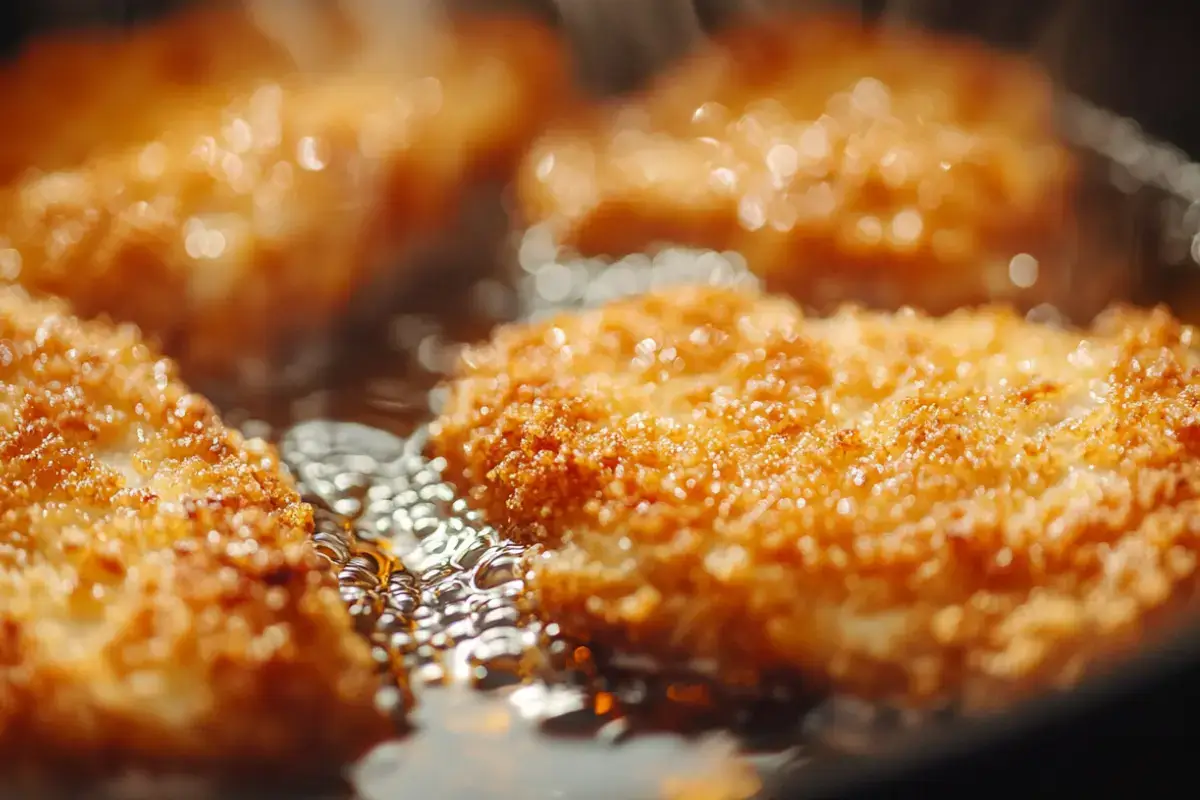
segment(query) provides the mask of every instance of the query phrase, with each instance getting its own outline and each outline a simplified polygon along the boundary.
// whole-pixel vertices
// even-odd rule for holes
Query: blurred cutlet
[[[164,20],[115,29],[69,29],[45,33],[31,39],[5,64],[0,93],[7,107],[19,109],[0,144],[0,180],[8,184],[30,171],[53,172],[79,163],[94,153],[153,139],[174,116],[214,87],[239,88],[234,78],[259,71],[281,70],[293,66],[291,58],[246,16],[233,17],[227,6],[208,4],[179,12]],[[242,24],[229,24],[240,17]]]
[[[328,334],[354,307],[354,299],[397,292],[466,227],[485,225],[471,216],[481,192],[509,180],[524,149],[568,81],[555,35],[528,20],[477,16],[428,24],[429,30],[382,52],[331,3],[308,8],[304,23],[317,41],[306,48],[266,34],[246,12],[224,6],[181,13],[123,37],[90,38],[79,33],[35,43],[0,76],[0,100],[14,121],[0,151],[0,279],[71,300],[80,313],[136,322],[195,378],[261,377],[302,342]],[[486,242],[477,240],[473,264],[487,262]]]
[[[1074,234],[1070,214],[1074,169],[1070,155],[1054,134],[1052,83],[1029,62],[968,42],[912,31],[863,27],[859,22],[834,15],[771,20],[729,30],[632,97],[558,123],[535,141],[518,176],[519,206],[527,223],[548,225],[561,244],[588,256],[621,256],[664,243],[741,252],[771,287],[792,293],[806,304],[829,309],[848,299],[892,309],[907,303],[936,313],[1016,294],[1029,302],[1059,299],[1064,277],[1059,259],[1068,255]]]
[[[267,775],[332,774],[390,732],[389,722],[374,704],[380,680],[367,643],[354,632],[331,571],[308,544],[313,521],[270,446],[224,427],[209,403],[178,382],[175,366],[146,345],[132,327],[80,321],[61,302],[31,300],[22,289],[0,289],[0,759],[9,775],[68,767],[72,776],[129,766],[224,773],[248,770]]]
[[[1065,685],[1141,641],[1194,595],[1200,539],[1200,386],[1195,333],[1162,311],[1109,311],[1086,332],[1038,326],[1001,307],[959,312],[937,319],[906,310],[891,315],[846,308],[829,317],[806,317],[790,300],[726,289],[684,288],[623,301],[601,309],[498,330],[490,342],[466,352],[432,432],[431,453],[446,459],[446,475],[505,535],[547,548],[532,561],[531,585],[543,614],[571,635],[620,649],[706,664],[734,683],[782,672],[871,698],[921,704],[953,698],[975,708],[999,704],[1038,688]]]

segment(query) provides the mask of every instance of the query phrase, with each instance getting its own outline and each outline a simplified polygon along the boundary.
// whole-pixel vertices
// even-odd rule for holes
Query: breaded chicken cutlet
[[[966,43],[911,31],[864,29],[860,24],[832,16],[767,22],[729,32],[626,101],[562,123],[535,141],[518,177],[520,208],[527,223],[547,225],[561,244],[588,256],[623,256],[662,243],[741,252],[769,284],[819,308],[850,300],[892,308],[908,303],[936,313],[1013,294],[1051,298],[1054,261],[1069,234],[1072,161],[1053,133],[1051,83],[1028,63]]]
[[[127,766],[227,773],[246,770],[275,775],[332,774],[390,732],[389,723],[373,702],[381,683],[367,643],[355,633],[331,572],[309,544],[313,516],[280,467],[273,448],[225,428],[209,404],[177,381],[174,365],[145,345],[133,327],[79,321],[58,301],[35,301],[18,288],[0,289],[0,760],[7,776],[69,767],[71,776]]]
[[[415,271],[420,260],[463,224],[481,187],[506,181],[566,80],[554,35],[518,18],[470,18],[431,27],[418,43],[400,41],[385,54],[363,47],[364,33],[339,15],[336,3],[310,7],[311,59],[300,59],[238,8],[192,10],[119,39],[68,38],[37,43],[0,77],[0,100],[13,120],[0,152],[0,279],[70,299],[83,315],[105,314],[141,325],[193,376],[231,377],[231,363],[256,369],[305,336],[321,336],[345,314],[355,296],[384,294]]]
[[[686,288],[620,302],[598,310],[500,329],[489,343],[465,352],[430,443],[461,492],[508,536],[547,548],[532,561],[531,584],[543,614],[572,635],[623,650],[704,663],[735,683],[784,672],[869,698],[920,705],[953,699],[978,710],[1040,688],[1066,685],[1138,642],[1194,595],[1200,546],[1200,375],[1195,332],[1161,311],[1107,311],[1086,333],[1033,324],[1005,309],[986,308],[933,319],[908,310],[890,314],[846,308],[826,318],[805,317],[790,300],[728,289]]]

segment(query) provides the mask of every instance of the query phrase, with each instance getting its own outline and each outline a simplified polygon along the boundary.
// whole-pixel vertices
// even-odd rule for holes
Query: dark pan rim
[[[1053,771],[1054,784],[1102,782],[1135,776],[1140,783],[1148,772],[1160,773],[1165,758],[1176,762],[1177,768],[1195,769],[1180,748],[1184,737],[1191,739],[1195,701],[1200,698],[1200,623],[1193,621],[1106,674],[1086,681],[1069,691],[1035,697],[993,717],[961,721],[945,728],[927,731],[870,757],[848,757],[781,773],[765,787],[769,798],[868,797],[927,797],[932,790],[1003,792],[1036,788],[1030,781]],[[1167,751],[1174,741],[1174,754]]]

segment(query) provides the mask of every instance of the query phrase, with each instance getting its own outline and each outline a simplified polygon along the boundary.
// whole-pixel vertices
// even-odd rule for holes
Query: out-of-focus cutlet
[[[805,317],[790,300],[733,290],[689,287],[498,331],[489,343],[465,352],[430,445],[462,493],[510,537],[547,546],[532,563],[532,586],[543,613],[573,635],[628,650],[708,663],[733,683],[783,671],[864,696],[920,703],[956,697],[972,708],[999,703],[1039,687],[1070,684],[1111,655],[1130,648],[1194,594],[1200,531],[1200,387],[1195,332],[1161,311],[1106,311],[1086,333],[1036,325],[1000,307],[956,312],[944,318],[843,309],[827,318]]]
[[[333,773],[389,733],[389,723],[373,704],[380,682],[367,643],[354,632],[331,573],[309,544],[313,512],[300,499],[270,446],[223,427],[209,403],[179,383],[173,363],[158,356],[132,328],[78,320],[58,301],[33,301],[19,288],[0,289],[0,759],[9,777],[21,770],[69,766],[74,774],[129,765],[207,771],[251,769],[277,774]]]
[[[908,303],[936,313],[1009,295],[1060,299],[1056,258],[1073,242],[1070,216],[1073,163],[1053,133],[1051,84],[1031,63],[969,43],[912,31],[864,28],[857,22],[833,16],[773,20],[728,32],[629,99],[561,123],[534,143],[519,175],[520,207],[527,222],[549,225],[560,243],[588,255],[624,256],[661,243],[740,251],[767,282],[815,306],[830,307],[848,299],[891,308]]]
[[[0,279],[71,299],[82,315],[107,314],[139,324],[194,376],[229,377],[233,365],[257,367],[306,335],[321,335],[340,319],[356,295],[377,294],[381,285],[410,278],[427,253],[454,235],[479,188],[507,180],[567,79],[554,35],[523,19],[478,17],[442,21],[382,52],[332,4],[305,4],[308,45],[270,37],[242,10],[223,7],[189,11],[121,37],[91,38],[79,35],[36,43],[0,76],[0,101],[13,119],[0,152]]]

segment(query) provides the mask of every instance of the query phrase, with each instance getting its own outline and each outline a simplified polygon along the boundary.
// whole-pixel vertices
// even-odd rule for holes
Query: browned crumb
[[[545,614],[572,634],[616,646],[713,664],[730,681],[754,680],[764,672],[788,671],[870,697],[924,702],[958,695],[969,706],[991,705],[1041,686],[1071,684],[1104,657],[1133,645],[1196,587],[1200,526],[1200,373],[1193,347],[1197,335],[1162,311],[1110,311],[1086,333],[1031,324],[1005,308],[960,311],[938,320],[907,311],[887,315],[847,308],[828,318],[806,318],[791,301],[731,290],[689,288],[642,297],[585,313],[501,329],[489,344],[466,352],[431,442],[459,489],[512,537],[549,547],[533,564],[532,585]]]
[[[1053,135],[1051,83],[1028,63],[974,45],[910,31],[866,29],[836,16],[772,21],[727,34],[628,101],[563,124],[536,141],[519,175],[521,208],[528,222],[549,224],[562,243],[589,255],[625,256],[661,242],[741,252],[767,282],[818,306],[854,298],[892,307],[909,302],[936,313],[1010,294],[1036,284],[1034,297],[1055,275],[1049,271],[1066,240],[1072,169],[1068,154]]]
[[[466,19],[384,53],[360,53],[359,34],[327,3],[317,15],[323,49],[317,67],[297,60],[279,42],[266,37],[240,9],[203,9],[183,14],[123,38],[51,40],[37,44],[0,77],[0,100],[12,119],[0,163],[0,279],[70,299],[82,315],[106,314],[136,323],[160,341],[191,375],[228,377],[232,365],[259,365],[302,334],[324,334],[367,287],[402,275],[458,223],[482,185],[507,180],[565,78],[553,34],[517,19]]]
[[[58,302],[31,301],[22,289],[0,289],[0,760],[13,770],[68,765],[73,774],[128,765],[222,771],[242,768],[292,774],[335,771],[388,733],[389,725],[373,704],[379,680],[366,642],[354,633],[333,577],[308,543],[313,514],[284,475],[272,447],[224,428],[209,403],[178,382],[175,367],[146,346],[133,328],[78,321]]]

